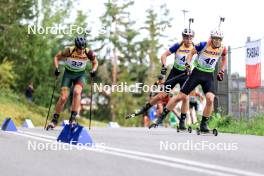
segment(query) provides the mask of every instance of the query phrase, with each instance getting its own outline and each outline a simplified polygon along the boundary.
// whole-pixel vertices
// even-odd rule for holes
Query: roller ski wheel
[[[188,130],[189,133],[192,133],[192,127],[190,125],[187,130]]]
[[[218,130],[217,129],[213,129],[212,132],[214,136],[218,136]]]
[[[218,136],[218,130],[216,129],[210,130],[205,132],[200,130],[200,128],[198,128],[196,129],[197,135],[206,134],[211,134],[215,136]]]
[[[192,127],[190,125],[189,127],[184,129],[180,129],[178,125],[176,128],[178,133],[181,132],[186,132],[186,131],[190,133],[192,133]]]
[[[196,129],[197,135],[199,135],[201,134],[200,128],[198,128]]]

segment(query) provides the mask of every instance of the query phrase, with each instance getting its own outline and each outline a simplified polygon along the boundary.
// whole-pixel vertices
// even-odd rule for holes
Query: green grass
[[[44,126],[48,109],[40,106],[35,105],[34,103],[28,102],[24,96],[11,92],[13,91],[7,90],[0,90],[0,124],[2,124],[3,120],[7,117],[11,117],[14,122],[16,126],[21,126],[23,123],[25,119],[31,119],[34,125],[37,126]],[[105,127],[106,123],[92,120],[92,127],[96,126],[97,127]],[[82,125],[87,126],[89,125],[89,120],[85,118],[81,118],[77,121]],[[69,115],[69,114],[64,112],[61,116],[66,118],[64,119],[68,119]],[[50,117],[51,119],[51,114]]]
[[[209,126],[211,129],[216,128],[221,132],[228,133],[241,134],[256,135],[260,136],[264,136],[264,114],[256,116],[257,117],[251,117],[250,119],[244,118],[241,119],[241,120],[234,117],[228,116],[224,116],[222,117],[218,114],[214,114],[210,120],[209,125]],[[198,125],[194,125],[193,128],[196,128],[197,126]]]
[[[47,113],[47,108],[41,107],[27,101],[23,95],[16,94],[9,90],[0,90],[0,125],[6,117],[11,117],[16,125],[17,126],[21,126],[25,119],[31,119],[35,126],[44,126],[45,121]],[[241,134],[248,134],[255,135],[264,136],[264,114],[248,119],[244,118],[240,120],[233,117],[227,116],[222,117],[219,115],[214,114],[211,119],[209,124],[210,128],[217,128],[221,132]],[[92,123],[92,127],[106,127],[107,123],[93,120]],[[87,126],[89,125],[89,120],[85,118],[82,118],[77,121],[82,125]],[[69,117],[69,113],[65,112],[60,115],[66,119],[70,118]],[[197,127],[197,125],[194,125],[193,128]]]

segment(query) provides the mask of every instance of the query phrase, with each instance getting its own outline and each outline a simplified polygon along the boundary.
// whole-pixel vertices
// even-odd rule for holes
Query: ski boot
[[[218,134],[217,128],[216,130],[215,128],[212,130],[208,128],[208,124],[209,118],[205,117],[203,117],[200,125],[200,128],[197,128],[197,135],[204,134],[214,134],[212,135],[217,136]]]
[[[179,122],[179,129],[182,130],[186,130],[185,122],[185,118],[181,118],[181,120]]]
[[[69,125],[72,132],[77,125],[78,127],[77,117],[76,119],[77,115],[77,112],[73,112],[72,111],[71,116],[69,120]]]
[[[153,128],[157,128],[161,123],[162,125],[163,119],[162,117],[158,117],[155,122],[150,125],[149,128],[149,129]]]
[[[47,131],[51,129],[52,130],[57,126],[58,122],[59,115],[58,114],[54,114],[52,121],[50,122],[46,128]]]
[[[131,114],[128,115],[124,118],[127,119],[134,118],[134,117],[145,113],[151,106],[148,102],[147,104],[146,104],[140,109]]]
[[[181,114],[181,118],[179,120],[179,126],[177,126],[177,132],[182,132],[180,131],[185,132],[186,132],[186,130],[190,133],[192,133],[192,129],[189,125],[188,130],[185,125],[186,114]]]
[[[163,110],[163,111],[160,117],[157,118],[156,122],[155,122],[149,126],[149,129],[158,127],[161,123],[162,125],[163,120],[165,119],[167,115],[170,111],[171,110],[169,110],[165,107]]]

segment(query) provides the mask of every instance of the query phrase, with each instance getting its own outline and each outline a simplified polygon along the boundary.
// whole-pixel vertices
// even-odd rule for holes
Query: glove
[[[158,80],[163,80],[165,77],[165,75],[161,74],[158,76]]]
[[[223,70],[219,71],[219,73],[217,75],[217,80],[219,81],[223,81],[224,75],[224,70]]]
[[[191,67],[187,62],[185,65],[185,73],[186,75],[190,75],[191,71]]]
[[[166,75],[167,71],[167,69],[163,63],[161,71],[161,75]]]
[[[93,77],[95,77],[96,73],[96,70],[91,70],[90,72],[90,76]]]
[[[57,68],[56,68],[54,73],[56,77],[58,77],[60,73],[59,69]]]

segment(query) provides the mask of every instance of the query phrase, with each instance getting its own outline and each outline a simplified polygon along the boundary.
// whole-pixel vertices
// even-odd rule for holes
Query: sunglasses
[[[212,40],[222,41],[222,38],[218,37],[212,37]]]
[[[183,36],[183,39],[191,39],[189,40],[193,39],[193,36]]]

